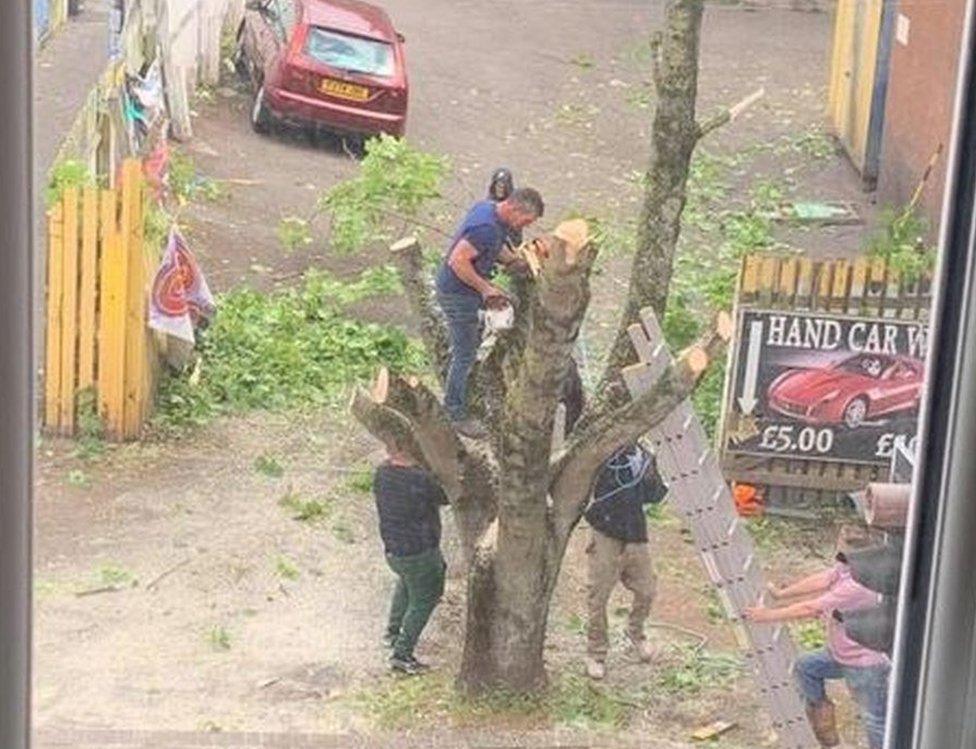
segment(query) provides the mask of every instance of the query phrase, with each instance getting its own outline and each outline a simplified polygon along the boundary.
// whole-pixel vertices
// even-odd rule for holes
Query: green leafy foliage
[[[155,249],[162,249],[167,241],[173,221],[171,216],[154,200],[147,198],[144,208],[143,223],[144,241],[147,247]]]
[[[87,489],[91,488],[92,484],[90,476],[82,469],[73,469],[68,472],[67,479],[68,484],[74,488]]]
[[[79,160],[65,160],[56,164],[50,172],[48,185],[45,190],[45,201],[48,206],[52,206],[59,201],[67,188],[79,188],[87,185],[94,184],[94,178],[88,166]]]
[[[299,494],[289,491],[279,501],[279,505],[290,512],[296,521],[314,523],[328,518],[332,513],[334,508],[331,502],[327,500],[305,499]]]
[[[131,572],[115,564],[105,564],[98,570],[98,578],[100,583],[107,586],[126,586],[134,584],[135,579]]]
[[[313,239],[309,220],[296,216],[286,216],[279,221],[276,232],[279,241],[290,253],[312,244]]]
[[[96,392],[94,388],[87,388],[78,392],[77,401],[76,448],[74,454],[76,458],[87,461],[93,460],[104,454],[106,448],[103,425],[98,413]]]
[[[356,468],[354,473],[351,474],[344,484],[345,489],[351,492],[361,494],[371,494],[373,487],[373,469],[368,465],[364,465]]]
[[[659,688],[673,695],[686,697],[696,695],[707,689],[722,689],[731,686],[742,673],[743,665],[738,656],[722,653],[713,653],[694,646],[685,646],[675,649],[677,662],[664,668],[659,672],[656,683]]]
[[[717,427],[721,412],[723,394],[726,369],[726,359],[720,359],[712,364],[699,383],[692,397],[692,401],[696,411],[707,433],[713,436]]]
[[[758,548],[765,554],[771,554],[788,547],[791,543],[789,524],[784,521],[766,517],[750,519],[745,526],[752,536]]]
[[[807,650],[817,650],[824,647],[826,642],[826,632],[823,623],[819,620],[809,620],[793,624],[790,629],[793,636],[802,649]]]
[[[263,454],[257,457],[254,463],[255,470],[259,473],[270,478],[278,479],[283,477],[285,472],[283,467],[278,460],[274,456],[267,454]]]
[[[783,199],[784,192],[778,183],[762,180],[754,186],[747,206],[737,210],[720,210],[719,206],[727,194],[726,174],[739,162],[736,157],[717,158],[703,152],[693,160],[688,187],[688,203],[685,218],[708,237],[708,241],[681,248],[677,257],[663,327],[666,339],[673,350],[679,350],[690,344],[700,335],[711,316],[719,310],[732,310],[736,279],[742,256],[750,253],[778,249],[768,212]],[[693,395],[693,402],[708,434],[713,434],[719,420],[726,362],[721,360],[713,363]]]
[[[168,171],[168,182],[171,193],[181,205],[196,199],[201,199],[209,201],[216,201],[226,196],[226,190],[223,184],[211,178],[200,174],[192,157],[182,152],[176,152],[171,155]]]
[[[594,57],[589,53],[584,51],[577,54],[570,60],[571,64],[583,70],[589,70],[595,67],[596,63]]]
[[[300,572],[293,560],[285,556],[279,556],[276,561],[275,567],[278,575],[287,580],[294,581],[300,577]]]
[[[795,137],[790,143],[790,147],[795,151],[813,160],[824,160],[836,154],[837,150],[836,141],[820,127],[815,126]]]
[[[642,690],[632,694],[608,685],[597,686],[578,673],[564,673],[557,676],[547,690],[534,694],[516,693],[501,689],[492,690],[475,698],[467,696],[456,690],[449,675],[444,673],[432,673],[421,679],[397,679],[356,695],[355,703],[385,729],[406,729],[438,723],[461,727],[489,727],[495,729],[509,725],[540,727],[557,726],[584,729],[618,729],[626,726],[632,710],[640,709],[647,701],[647,695]]]
[[[419,217],[422,209],[432,200],[441,197],[440,184],[448,169],[448,162],[444,157],[425,153],[412,147],[405,141],[384,134],[367,142],[366,154],[361,163],[359,176],[338,184],[320,198],[318,208],[327,212],[331,218],[331,240],[334,247],[340,252],[351,252],[371,242],[391,239],[391,221],[398,218],[403,222]]]
[[[914,281],[925,274],[931,272],[935,262],[935,252],[924,240],[929,228],[927,221],[912,210],[886,208],[880,214],[878,227],[868,240],[867,249],[869,256],[887,261],[891,269],[910,282]]]
[[[353,320],[343,314],[341,305],[395,286],[390,269],[374,269],[352,284],[343,284],[327,274],[310,273],[302,286],[267,295],[248,289],[235,290],[218,299],[218,315],[197,344],[201,358],[197,379],[182,373],[170,373],[160,384],[156,422],[159,427],[184,427],[202,423],[219,414],[256,409],[276,410],[334,403],[348,385],[371,376],[380,362],[396,371],[419,372],[426,366],[422,347],[397,329]]]
[[[232,641],[230,633],[223,627],[218,625],[213,627],[208,634],[208,640],[212,648],[216,651],[221,652],[225,652],[231,650]]]

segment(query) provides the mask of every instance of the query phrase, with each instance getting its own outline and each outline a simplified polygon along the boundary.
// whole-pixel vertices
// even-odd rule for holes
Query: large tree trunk
[[[535,691],[546,682],[544,648],[549,607],[569,538],[582,516],[597,468],[610,454],[655,427],[690,395],[709,361],[717,356],[728,335],[709,335],[683,354],[638,401],[630,401],[620,371],[635,360],[627,330],[648,305],[663,314],[677,241],[691,154],[700,136],[734,116],[731,111],[701,127],[694,121],[702,0],[668,0],[666,29],[657,42],[654,75],[658,93],[646,194],[641,216],[638,249],[622,320],[598,400],[584,409],[584,417],[563,443],[553,438],[558,403],[573,373],[571,353],[589,302],[589,276],[596,252],[584,221],[568,221],[533,248],[535,277],[516,283],[516,327],[499,336],[487,358],[476,366],[469,381],[472,409],[484,416],[491,436],[484,444],[459,439],[436,398],[421,383],[383,376],[371,395],[360,392],[353,401],[353,412],[374,435],[396,434],[443,485],[456,515],[468,563],[466,636],[458,685],[473,693],[497,686],[520,692]],[[418,244],[411,240],[394,246],[394,254],[438,375],[442,378],[448,355],[444,326],[432,301]]]
[[[458,676],[459,686],[468,693],[477,693],[499,687],[516,692],[535,692],[546,684],[546,674],[543,656],[550,595],[545,562],[540,553],[544,554],[545,531],[533,539],[527,523],[521,522],[507,527],[500,523],[493,527],[484,545],[480,548],[469,571],[467,625],[461,669]]]

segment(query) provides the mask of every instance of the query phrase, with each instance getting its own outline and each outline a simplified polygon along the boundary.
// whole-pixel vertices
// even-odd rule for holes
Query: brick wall
[[[893,41],[878,185],[878,202],[882,205],[902,205],[909,200],[937,146],[942,143],[948,148],[952,119],[961,31],[965,9],[965,0],[942,0],[938,3],[915,0],[902,0],[897,8],[896,37]],[[943,152],[936,169],[931,174],[920,206],[932,225],[933,233],[937,230],[946,175],[945,168],[947,154]]]

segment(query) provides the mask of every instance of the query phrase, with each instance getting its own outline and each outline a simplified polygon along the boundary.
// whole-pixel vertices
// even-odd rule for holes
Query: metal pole
[[[0,464],[0,747],[7,749],[26,749],[29,740],[30,692],[29,666],[30,644],[30,500],[32,481],[31,463],[33,426],[32,387],[33,368],[31,218],[32,191],[31,164],[31,53],[32,35],[30,2],[0,2],[0,101],[4,101],[4,113],[0,120],[0,253],[4,263],[0,278],[0,360]]]

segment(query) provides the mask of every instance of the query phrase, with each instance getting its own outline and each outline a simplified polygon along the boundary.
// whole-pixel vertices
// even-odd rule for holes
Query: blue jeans
[[[824,649],[802,655],[797,661],[794,670],[794,675],[801,692],[808,702],[817,703],[826,700],[825,679],[844,679],[860,709],[862,721],[865,727],[871,749],[882,749],[884,737],[889,666],[885,664],[868,667],[853,667],[840,664]]]
[[[467,380],[476,358],[482,335],[482,325],[480,315],[482,305],[480,297],[476,295],[437,293],[437,300],[447,320],[450,346],[450,359],[445,386],[445,408],[453,420],[461,420],[467,417],[466,401]]]

